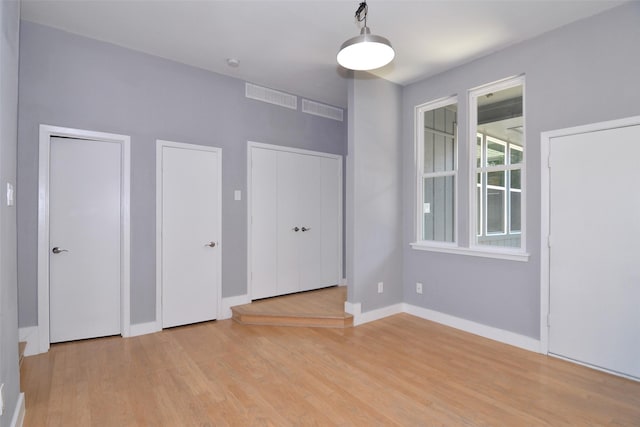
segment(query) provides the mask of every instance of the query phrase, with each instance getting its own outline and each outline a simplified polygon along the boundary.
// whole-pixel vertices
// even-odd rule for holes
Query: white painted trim
[[[18,400],[17,400],[12,419],[10,425],[12,427],[22,427],[23,425],[26,410],[25,405],[25,396],[22,391],[18,396]]]
[[[347,286],[347,280],[346,278],[342,278],[339,284],[337,285],[341,287]]]
[[[258,148],[298,154],[310,155],[338,160],[339,164],[338,207],[338,235],[343,239],[343,188],[344,184],[343,157],[339,155],[309,150],[269,144],[252,141],[247,141],[247,225],[247,267],[247,293],[251,299],[253,292],[251,264],[252,254],[252,229],[251,225],[252,199],[252,148]],[[343,272],[343,241],[341,241],[338,249],[339,265],[339,271]]]
[[[540,240],[541,244],[540,275],[540,352],[547,355],[549,351],[549,327],[547,321],[549,315],[550,269],[550,254],[549,247],[550,225],[550,166],[551,140],[555,138],[619,128],[640,125],[640,116],[634,116],[626,118],[595,123],[563,129],[542,132],[540,144],[541,160],[541,229]]]
[[[218,198],[217,202],[218,210],[218,221],[215,225],[218,237],[218,248],[223,251],[222,238],[222,149],[218,147],[207,146],[163,140],[158,139],[156,142],[156,322],[160,331],[162,327],[162,217],[162,196],[163,192],[162,179],[162,151],[164,147],[201,151],[214,152],[217,154],[218,189]],[[216,257],[217,277],[218,286],[216,306],[217,318],[220,318],[222,305],[222,265],[221,261],[222,257],[222,251],[218,257]]]
[[[30,327],[19,328],[18,333],[20,342],[26,342],[26,346],[24,352],[24,356],[28,356],[35,355],[40,353],[39,348],[39,326],[32,326]]]
[[[132,337],[149,334],[161,331],[162,330],[161,323],[156,321],[151,321],[153,322],[148,322],[136,324],[130,324],[130,332],[129,337]]]
[[[39,353],[47,352],[50,346],[49,325],[49,183],[50,157],[50,143],[51,137],[66,137],[89,140],[121,143],[121,282],[121,301],[120,305],[121,315],[121,336],[128,336],[130,327],[130,136],[46,125],[42,124],[40,126],[39,141],[38,222],[38,318]]]
[[[439,245],[428,242],[417,242],[409,244],[413,248],[411,249],[436,252],[472,256],[517,261],[524,262],[528,262],[530,254],[525,252],[510,252],[503,250],[492,250],[491,247],[485,247],[481,248],[476,246],[469,248],[443,244]]]
[[[404,304],[402,303],[392,305],[388,306],[357,314],[359,315],[354,315],[354,326],[360,325],[385,318],[390,316],[404,312]]]
[[[361,312],[361,303],[352,303],[348,301],[345,301],[344,306],[344,311],[349,314],[352,314],[354,317],[354,321],[357,316],[360,316]]]
[[[536,352],[540,352],[540,342],[533,338],[508,331],[467,320],[436,311],[404,303],[403,312],[438,323],[493,340],[531,351]]]
[[[222,301],[222,308],[219,317],[220,320],[229,319],[232,317],[231,307],[247,304],[251,303],[251,299],[248,293],[243,295],[241,295],[223,298]]]

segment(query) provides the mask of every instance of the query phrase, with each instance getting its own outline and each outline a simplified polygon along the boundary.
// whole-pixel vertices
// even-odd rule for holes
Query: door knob
[[[69,252],[68,250],[59,248],[60,247],[55,247],[51,249],[54,254],[58,254],[62,252]]]
[[[293,231],[297,232],[301,229],[300,228],[296,226],[296,227],[293,228]]]
[[[205,246],[212,247],[212,248],[216,246],[216,243],[212,241],[206,244],[205,245]]]
[[[310,231],[310,228],[302,227],[302,232]]]

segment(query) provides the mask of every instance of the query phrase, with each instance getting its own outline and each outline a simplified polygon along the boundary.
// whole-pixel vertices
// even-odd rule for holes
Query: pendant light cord
[[[364,25],[366,28],[367,24],[367,20],[368,8],[366,1],[364,1],[359,4],[359,6],[357,10],[356,9],[355,16],[359,23],[360,22],[364,21]]]

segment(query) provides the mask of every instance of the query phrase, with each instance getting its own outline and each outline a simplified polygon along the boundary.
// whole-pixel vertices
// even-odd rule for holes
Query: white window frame
[[[458,99],[457,95],[442,98],[419,105],[415,107],[415,134],[414,139],[415,143],[416,197],[416,207],[414,224],[416,224],[416,242],[411,246],[453,248],[457,247],[458,237],[458,196],[459,192],[458,165],[458,140],[457,123],[454,131],[453,164],[453,170],[447,171],[424,173],[424,113],[430,111],[454,104],[458,105]],[[431,240],[423,240],[423,226],[424,220],[423,216],[424,204],[424,178],[431,178],[444,177],[447,176],[452,176],[454,180],[453,211],[453,242],[443,242]]]
[[[477,178],[476,174],[478,169],[476,162],[477,138],[478,131],[477,126],[478,116],[477,101],[479,97],[516,86],[522,86],[523,98],[523,138],[526,138],[526,104],[525,75],[519,75],[475,88],[469,91],[468,102],[468,117],[469,141],[473,141],[469,150],[469,171],[470,187],[474,191],[469,191],[469,218],[473,218],[469,223],[469,250],[483,252],[489,257],[504,258],[500,255],[505,254],[507,258],[525,261],[529,259],[526,251],[526,161],[528,156],[524,157],[520,167],[521,173],[521,184],[520,193],[525,195],[525,197],[521,197],[521,228],[520,233],[521,243],[519,248],[490,246],[477,243],[478,232],[477,207]],[[484,171],[510,171],[508,158],[509,154],[508,146],[505,146],[505,165],[484,167]],[[510,198],[510,192],[506,191],[508,186],[505,185],[505,197]],[[507,231],[510,227],[510,223],[507,223]],[[508,173],[506,179],[511,179]],[[505,203],[506,210],[509,203]],[[526,145],[526,140],[522,145]],[[487,218],[482,219],[486,222]]]

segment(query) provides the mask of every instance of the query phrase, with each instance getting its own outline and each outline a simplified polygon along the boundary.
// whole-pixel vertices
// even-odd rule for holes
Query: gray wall
[[[8,182],[15,186],[16,180],[17,118],[18,108],[18,66],[20,11],[20,3],[16,1],[1,1],[0,6],[0,176],[0,332],[0,383],[5,385],[3,390],[5,411],[0,418],[0,427],[9,426],[14,415],[20,387],[18,360],[18,318],[17,285],[16,233],[16,207],[8,207],[6,203],[6,187]]]
[[[348,302],[361,303],[363,312],[390,305],[402,301],[402,239],[401,188],[402,184],[401,163],[401,86],[376,78],[366,73],[358,72],[349,82],[348,106],[349,125],[347,170],[347,239],[347,266]],[[384,284],[383,294],[377,294],[377,284],[381,280]]]
[[[403,197],[404,227],[404,302],[535,338],[539,338],[540,238],[540,133],[544,131],[621,118],[640,114],[640,3],[633,2],[527,41],[442,74],[405,87],[403,91],[403,138],[404,188]],[[525,108],[526,112],[527,224],[527,249],[531,256],[527,263],[411,250],[407,245],[414,240],[414,175],[413,109],[416,105],[456,93],[460,96],[459,128],[459,178],[461,183],[469,183],[468,158],[468,133],[464,127],[468,121],[466,96],[469,89],[489,82],[526,72]],[[463,246],[468,245],[468,186],[461,185],[458,203],[460,240]],[[417,295],[414,288],[417,281],[424,283],[424,295]]]
[[[222,296],[227,297],[246,293],[246,140],[283,145],[345,155],[347,124],[244,98],[244,81],[220,75],[32,23],[23,21],[21,31],[18,181],[20,192],[18,234],[20,244],[18,252],[19,314],[21,327],[37,325],[37,278],[36,274],[37,218],[38,126],[45,124],[131,135],[131,201],[131,322],[135,324],[155,320],[155,139],[161,139],[219,147],[223,148],[223,203],[222,222],[224,247],[222,265]],[[242,190],[242,201],[233,201],[233,191]]]

